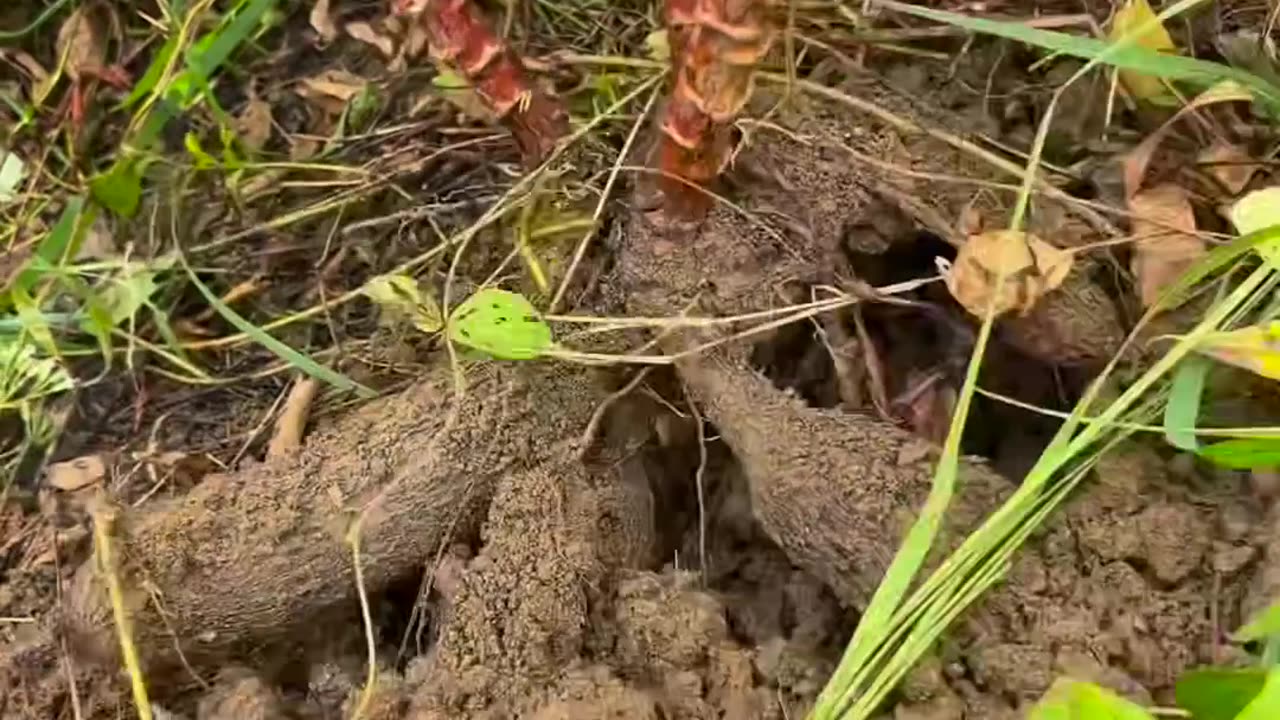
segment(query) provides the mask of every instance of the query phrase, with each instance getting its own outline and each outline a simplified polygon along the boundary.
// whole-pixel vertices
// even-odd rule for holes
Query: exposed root
[[[303,434],[309,417],[312,404],[320,386],[318,380],[309,376],[303,376],[296,380],[285,401],[266,454],[268,459],[285,457],[295,452],[301,447]]]
[[[505,367],[487,366],[474,369],[466,402],[458,408],[456,423],[444,428],[453,394],[447,373],[395,397],[372,403],[331,428],[316,432],[291,465],[276,463],[209,477],[188,495],[122,514],[116,536],[121,575],[128,588],[153,588],[164,604],[164,619],[143,590],[126,594],[125,603],[134,613],[139,656],[151,676],[170,671],[186,676],[178,651],[196,668],[220,667],[230,659],[258,651],[283,650],[315,634],[297,631],[303,623],[352,619],[357,611],[354,570],[345,537],[354,511],[362,512],[360,559],[366,593],[374,593],[416,572],[448,537],[473,538],[498,479],[519,467],[573,456],[581,430],[599,400],[588,373],[580,369],[542,366]],[[73,648],[105,665],[120,661],[104,633],[101,580],[91,566],[81,566],[66,604]]]

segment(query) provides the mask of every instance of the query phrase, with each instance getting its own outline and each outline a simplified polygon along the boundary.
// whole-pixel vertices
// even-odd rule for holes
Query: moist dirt
[[[839,88],[910,122],[878,118],[840,101],[759,94],[743,124],[745,143],[723,190],[732,200],[695,227],[673,223],[635,196],[616,211],[587,302],[599,314],[756,313],[818,298],[824,286],[865,293],[866,303],[830,318],[689,354],[619,397],[633,370],[548,363],[467,364],[463,388],[442,361],[405,390],[319,424],[298,453],[205,476],[182,494],[118,508],[112,539],[150,689],[162,717],[213,720],[287,718],[513,718],[758,719],[805,717],[928,491],[938,413],[947,412],[973,340],[972,322],[934,283],[887,301],[866,288],[929,274],[933,256],[952,254],[961,217],[1004,210],[1008,200],[941,177],[1005,180],[948,139],[918,128],[956,126],[906,100],[902,87],[856,76]],[[1232,660],[1225,635],[1280,588],[1280,520],[1265,478],[1206,470],[1142,440],[1107,453],[1072,499],[1027,541],[1005,580],[960,618],[883,711],[897,719],[1017,718],[1060,674],[1093,680],[1144,702],[1168,703],[1176,675],[1191,666]],[[88,557],[84,527],[55,530],[20,508],[0,510],[0,692],[3,718],[108,718],[132,713],[100,570]],[[983,382],[1049,408],[1066,407],[1121,343],[1131,301],[1108,282],[1110,264],[1103,260],[1076,273],[1034,313],[1000,325]],[[952,548],[1010,493],[1054,426],[1041,417],[979,402],[941,548]],[[1094,216],[1045,196],[1036,231],[1083,245],[1105,235]],[[725,340],[723,331],[669,334],[661,341],[672,354]]]

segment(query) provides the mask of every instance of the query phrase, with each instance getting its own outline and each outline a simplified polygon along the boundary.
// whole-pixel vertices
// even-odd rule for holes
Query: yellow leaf
[[[1162,291],[1176,280],[1207,252],[1203,239],[1197,236],[1194,214],[1187,191],[1178,185],[1168,183],[1137,193],[1129,199],[1129,209],[1132,216],[1132,230],[1135,242],[1130,268],[1137,278],[1139,296],[1145,308],[1149,307],[1157,301]]]
[[[372,278],[361,289],[361,293],[377,303],[388,318],[397,320],[402,319],[409,321],[414,327],[428,334],[438,332],[443,326],[443,317],[438,305],[430,295],[423,292],[415,279],[405,275],[383,275]]]
[[[984,317],[993,297],[996,315],[1015,309],[1022,313],[1029,311],[1042,296],[1061,285],[1072,267],[1073,257],[1069,252],[1059,249],[1036,237],[1019,231],[999,230],[971,236],[961,248],[954,264],[947,277],[948,290],[974,316]]]
[[[1272,322],[1266,325],[1253,326],[1208,335],[1196,349],[1201,353],[1222,362],[1245,369],[1264,377],[1280,380],[1280,322]]]
[[[1232,222],[1240,234],[1248,234],[1280,224],[1280,185],[1251,192],[1234,204],[1230,212]]]
[[[1177,51],[1170,35],[1158,19],[1147,0],[1128,0],[1122,8],[1115,14],[1109,38],[1114,41],[1137,34],[1133,45],[1158,52]],[[1120,76],[1126,87],[1136,99],[1149,101],[1167,96],[1167,90],[1160,78],[1132,71],[1122,70]]]

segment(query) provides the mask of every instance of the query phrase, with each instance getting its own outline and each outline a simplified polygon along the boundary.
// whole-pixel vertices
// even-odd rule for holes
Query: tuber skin
[[[562,103],[531,80],[517,54],[502,42],[470,0],[395,0],[393,8],[397,14],[417,16],[427,34],[429,45],[434,56],[454,69],[471,83],[476,93],[511,131],[527,166],[536,166],[548,157],[568,130],[568,114]]]
[[[466,396],[455,396],[451,372],[441,371],[399,395],[374,401],[330,427],[316,432],[297,455],[210,477],[184,496],[122,511],[113,539],[138,646],[149,676],[186,678],[185,663],[201,669],[218,668],[233,658],[276,657],[297,641],[325,640],[308,626],[350,620],[356,594],[349,533],[360,518],[360,552],[366,592],[372,594],[415,573],[443,547],[475,537],[500,477],[575,457],[583,428],[601,397],[588,370],[533,362],[521,366],[483,365],[468,372]],[[80,567],[66,601],[65,621],[73,649],[85,659],[114,664],[118,648],[101,575],[91,559]]]
[[[676,217],[695,219],[704,215],[710,206],[710,197],[698,188],[713,181],[730,161],[732,146],[732,123],[750,98],[755,66],[767,54],[774,35],[767,19],[767,0],[666,0],[665,19],[668,28],[675,82],[663,116],[657,162],[662,175],[660,182],[666,212]]]

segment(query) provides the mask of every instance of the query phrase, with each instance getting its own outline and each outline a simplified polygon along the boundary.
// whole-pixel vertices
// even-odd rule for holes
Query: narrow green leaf
[[[1180,449],[1195,452],[1199,446],[1195,431],[1198,421],[1205,380],[1212,363],[1204,357],[1192,356],[1184,360],[1175,371],[1164,415],[1164,426],[1166,438],[1171,444]]]
[[[1207,667],[1187,671],[1178,678],[1175,689],[1176,706],[1191,713],[1192,720],[1233,720],[1261,690],[1266,680],[1266,670],[1259,668],[1238,669]]]
[[[535,307],[523,295],[495,288],[488,288],[478,291],[458,306],[450,316],[447,326],[450,341],[482,351],[495,358],[507,360],[525,360],[538,358],[553,347],[552,332]]]
[[[76,196],[69,200],[58,220],[45,238],[40,242],[33,257],[12,282],[12,289],[28,291],[44,276],[61,264],[68,248],[72,246],[84,209],[84,197]]]
[[[156,53],[144,74],[134,85],[130,93],[122,103],[122,108],[127,109],[131,108],[152,92],[163,75],[164,71],[177,47],[179,36],[175,31]]]
[[[897,11],[978,32],[997,36],[1081,58],[1094,59],[1108,52],[1105,62],[1116,67],[1174,80],[1184,80],[1205,89],[1223,80],[1233,80],[1249,88],[1271,113],[1280,113],[1280,89],[1256,75],[1228,66],[1187,57],[1163,54],[1133,44],[1113,49],[1113,43],[1030,27],[1021,23],[985,19],[888,0],[874,0],[874,4]]]
[[[1272,636],[1280,635],[1280,599],[1278,599],[1268,607],[1254,615],[1246,625],[1242,627],[1233,635],[1233,639],[1238,642],[1247,642],[1265,639]]]
[[[11,292],[11,297],[23,329],[45,353],[56,356],[58,352],[57,346],[50,329],[49,325],[35,301],[25,289],[14,287]]]
[[[1209,461],[1226,468],[1245,470],[1268,467],[1280,467],[1280,438],[1272,437],[1268,438],[1245,438],[1226,440],[1203,447],[1199,451],[1199,455]]]
[[[1280,667],[1272,667],[1267,676],[1266,682],[1261,690],[1241,713],[1234,720],[1274,720],[1280,716]]]
[[[1280,242],[1280,227],[1271,227],[1236,238],[1227,244],[1213,249],[1179,277],[1175,282],[1163,291],[1156,305],[1151,308],[1150,312],[1163,312],[1181,305],[1191,294],[1197,284],[1242,258],[1251,252],[1264,252],[1267,247]]]
[[[342,390],[354,390],[363,397],[369,398],[376,397],[376,391],[350,379],[340,373],[317,362],[313,359],[275,338],[240,315],[224,302],[199,279],[186,261],[185,257],[181,257],[180,261],[190,280],[208,303],[236,328],[271,351],[297,369]]]
[[[1145,709],[1095,684],[1060,677],[1050,688],[1042,699],[1028,714],[1027,720],[1153,720],[1153,716]]]

